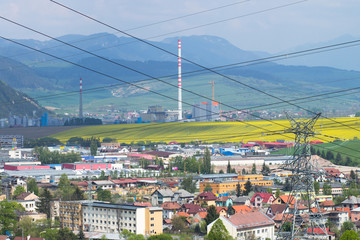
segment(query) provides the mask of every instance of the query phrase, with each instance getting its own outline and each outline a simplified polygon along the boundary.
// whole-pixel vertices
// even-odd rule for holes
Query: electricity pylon
[[[293,157],[289,159],[283,164],[282,168],[291,172],[290,181],[291,190],[289,196],[283,216],[281,226],[277,234],[277,239],[284,239],[288,240],[301,239],[318,239],[319,235],[315,233],[314,229],[318,229],[323,232],[322,237],[328,237],[324,218],[321,212],[318,201],[315,196],[314,185],[314,177],[317,177],[320,173],[317,165],[317,161],[311,157],[310,144],[310,137],[318,135],[313,127],[320,116],[320,112],[311,119],[307,121],[297,121],[288,114],[286,113],[292,127],[283,133],[291,133],[295,134],[295,143]]]

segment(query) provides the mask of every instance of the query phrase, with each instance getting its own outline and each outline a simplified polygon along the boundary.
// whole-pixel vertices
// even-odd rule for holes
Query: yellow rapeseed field
[[[158,123],[136,124],[107,125],[83,127],[65,131],[50,136],[58,139],[65,143],[70,137],[80,137],[84,138],[95,137],[102,139],[106,137],[115,138],[118,142],[127,143],[142,141],[161,142],[159,141],[168,142],[174,141],[181,142],[200,141],[209,143],[216,142],[234,142],[263,141],[275,141],[279,139],[290,141],[294,140],[294,134],[283,134],[283,131],[289,128],[290,124],[288,120],[276,120],[272,121],[229,122],[197,122],[175,123]],[[349,118],[319,119],[314,127],[319,134],[310,140],[319,140],[325,142],[333,141],[337,138],[344,140],[349,140],[355,137],[360,137],[360,131],[355,130],[360,128],[360,118]]]

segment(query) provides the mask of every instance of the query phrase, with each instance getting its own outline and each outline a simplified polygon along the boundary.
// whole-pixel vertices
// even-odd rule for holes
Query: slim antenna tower
[[[291,240],[298,239],[318,239],[319,237],[316,233],[321,232],[324,234],[322,239],[328,239],[328,233],[325,224],[325,220],[321,211],[317,200],[314,193],[314,178],[320,175],[321,173],[318,168],[316,159],[311,157],[310,144],[310,138],[318,134],[315,132],[314,125],[320,116],[320,112],[311,119],[307,121],[297,121],[286,113],[287,117],[291,124],[291,128],[285,131],[284,133],[291,133],[295,134],[295,143],[293,156],[294,157],[286,161],[282,167],[285,170],[291,171],[292,174],[289,180],[291,186],[291,190],[283,216],[281,226],[277,235],[277,239]]]
[[[79,101],[79,118],[83,119],[81,118],[83,118],[82,98],[82,78],[80,78],[80,90],[79,94],[80,92]]]
[[[181,68],[181,41],[179,38],[178,43],[178,120],[182,120],[182,85]]]

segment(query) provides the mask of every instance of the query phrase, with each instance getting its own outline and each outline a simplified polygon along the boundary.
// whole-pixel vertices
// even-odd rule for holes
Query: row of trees
[[[70,163],[77,162],[81,161],[81,155],[78,153],[71,152],[69,153],[63,154],[58,151],[51,152],[47,147],[35,147],[33,151],[33,152],[38,160],[43,164],[53,164]]]
[[[349,156],[343,157],[341,153],[337,152],[338,153],[335,153],[329,150],[325,150],[315,145],[313,146],[311,146],[310,151],[311,149],[311,154],[320,156],[321,157],[328,160],[337,165],[352,166],[356,166],[358,165],[357,161],[355,161],[350,157]]]

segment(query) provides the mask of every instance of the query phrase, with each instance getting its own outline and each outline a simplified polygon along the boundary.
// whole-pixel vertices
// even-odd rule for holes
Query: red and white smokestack
[[[178,40],[178,120],[182,120],[182,85],[181,68],[181,40]]]
[[[82,78],[80,78],[80,89],[79,104],[79,118],[83,118],[83,114],[82,103]]]

